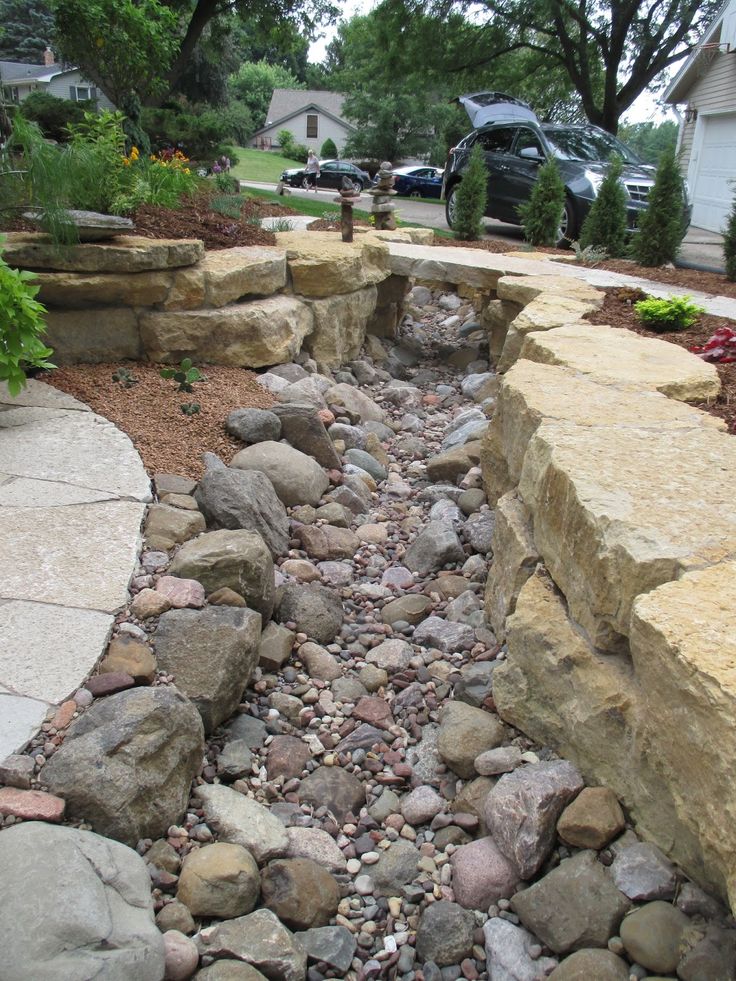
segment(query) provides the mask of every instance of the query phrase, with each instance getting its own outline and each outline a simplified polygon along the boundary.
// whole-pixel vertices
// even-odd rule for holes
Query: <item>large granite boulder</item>
[[[202,717],[206,733],[210,733],[235,712],[257,663],[261,630],[261,616],[253,610],[223,606],[212,606],[202,610],[172,610],[162,615],[155,635],[155,642],[158,666],[166,672],[174,675],[177,686],[194,704]]]
[[[167,828],[180,820],[186,809],[191,782],[201,766],[204,749],[203,724],[194,705],[172,686],[129,689],[96,702],[70,727],[63,744],[44,767],[44,781],[52,791],[66,799],[68,815],[86,819],[99,833],[134,846],[140,839],[165,837]]]
[[[164,974],[164,940],[154,921],[149,872],[142,858],[131,848],[93,833],[34,821],[7,828],[0,834],[0,928],[3,949],[1,975],[8,981],[79,981],[84,978],[103,977],[112,981],[160,981]]]
[[[329,485],[329,480],[323,468],[310,456],[286,444],[269,441],[266,441],[247,447],[236,454],[230,464],[234,468],[247,471],[259,471],[265,474],[272,484],[280,500],[289,508],[303,504],[317,505]]]
[[[274,558],[288,551],[289,527],[285,507],[277,495],[271,482],[266,475],[257,471],[244,471],[227,467],[216,457],[207,453],[207,470],[199,482],[194,496],[202,513],[211,527],[233,530],[242,529],[255,532],[260,535]]]
[[[274,603],[274,580],[272,555],[259,533],[243,530],[220,530],[206,533],[184,544],[172,561],[170,570],[172,575],[198,580],[210,594],[223,587],[228,587],[243,596],[250,607],[261,614],[264,622],[270,620]]]

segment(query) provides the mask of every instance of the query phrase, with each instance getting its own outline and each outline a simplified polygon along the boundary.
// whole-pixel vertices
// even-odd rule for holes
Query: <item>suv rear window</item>
[[[485,152],[504,153],[510,153],[511,148],[517,127],[499,127],[492,129],[480,132],[478,139]]]

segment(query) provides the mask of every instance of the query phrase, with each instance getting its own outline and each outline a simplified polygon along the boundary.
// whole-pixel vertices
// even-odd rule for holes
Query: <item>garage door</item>
[[[716,232],[723,230],[736,193],[736,177],[736,112],[712,117],[702,117],[703,129],[703,138],[695,182],[695,186],[691,188],[693,203],[692,225]]]

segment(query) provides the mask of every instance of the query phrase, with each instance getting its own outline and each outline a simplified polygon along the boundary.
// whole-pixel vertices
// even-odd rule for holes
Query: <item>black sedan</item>
[[[355,190],[359,192],[371,184],[371,178],[369,174],[355,165],[346,161],[338,160],[327,160],[320,162],[320,174],[317,180],[317,187],[339,189],[342,185],[343,178],[347,177],[352,183]],[[293,187],[310,188],[312,185],[304,168],[284,170],[281,176],[281,181]]]
[[[394,169],[395,180],[394,189],[400,195],[416,198],[433,198],[440,199],[442,187],[443,172],[435,167],[425,166],[414,166],[412,167],[400,167]]]

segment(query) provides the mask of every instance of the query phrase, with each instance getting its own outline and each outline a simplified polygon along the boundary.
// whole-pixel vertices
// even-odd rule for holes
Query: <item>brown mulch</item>
[[[630,260],[614,259],[595,264],[597,268],[649,280],[658,283],[711,294],[736,298],[736,282],[729,281],[723,274],[671,267],[661,267],[653,268],[641,266]],[[524,244],[520,241],[517,247],[507,241],[503,241],[491,239],[472,242],[466,242],[435,236],[432,244],[444,246],[473,248],[494,253],[505,253],[511,251],[524,251]],[[570,257],[571,251],[553,248],[539,247],[533,251]]]
[[[640,323],[633,304],[647,296],[645,292],[627,287],[607,288],[603,306],[584,318],[591,323],[629,329],[641,335],[664,340],[689,350],[695,346],[702,347],[719,327],[734,326],[734,322],[726,318],[702,314],[694,325],[687,330],[658,333],[647,329]],[[730,432],[736,432],[736,363],[716,365],[722,384],[722,392],[714,402],[700,403],[698,407],[726,421]]]
[[[111,421],[131,438],[149,474],[171,472],[197,479],[205,472],[200,458],[205,451],[216,453],[227,463],[243,445],[224,430],[224,420],[232,409],[244,407],[267,408],[275,402],[270,394],[256,383],[253,372],[240,368],[207,365],[202,369],[207,380],[193,384],[193,393],[180,393],[173,381],[160,378],[160,365],[128,362],[124,365],[138,382],[128,389],[113,381],[111,376],[122,365],[118,363],[88,364],[60,368],[40,376],[42,380],[88,404],[93,410]],[[180,404],[199,402],[200,413],[191,417],[181,412]]]

